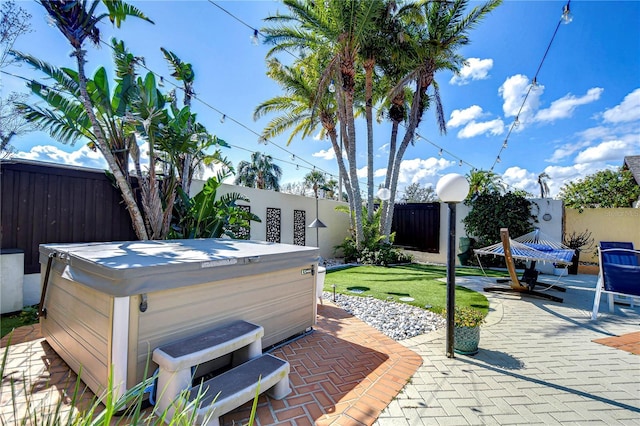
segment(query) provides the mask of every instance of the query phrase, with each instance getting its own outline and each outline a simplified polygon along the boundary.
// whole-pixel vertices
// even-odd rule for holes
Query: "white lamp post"
[[[467,197],[470,187],[468,182],[465,177],[459,174],[452,173],[444,176],[439,180],[436,186],[436,192],[441,201],[448,204],[449,216],[449,235],[447,253],[447,317],[446,348],[446,354],[448,358],[454,358],[454,353],[453,344],[454,338],[455,285],[455,238],[456,216],[456,204],[462,201]]]

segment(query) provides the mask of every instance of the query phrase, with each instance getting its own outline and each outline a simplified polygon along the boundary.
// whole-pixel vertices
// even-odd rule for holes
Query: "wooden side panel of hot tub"
[[[315,275],[302,273],[303,269],[311,268],[311,263],[293,268],[266,273],[162,291],[147,294],[147,312],[140,312],[137,305],[132,302],[130,314],[129,367],[129,385],[142,380],[149,352],[161,345],[237,319],[241,319],[264,326],[265,334],[262,340],[263,347],[267,347],[304,331],[315,323],[316,308],[315,289]],[[211,276],[215,279],[215,269]],[[130,364],[133,360],[137,360],[134,365]]]
[[[86,286],[62,278],[59,272],[52,271],[49,282],[45,304],[47,311],[47,319],[40,318],[42,334],[51,346],[76,373],[81,372],[81,378],[93,392],[99,395],[104,391],[108,382],[108,368],[110,364],[113,298]]]

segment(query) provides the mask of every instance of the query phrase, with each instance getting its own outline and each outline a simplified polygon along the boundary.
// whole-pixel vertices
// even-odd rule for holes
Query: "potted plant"
[[[594,241],[591,232],[587,230],[579,233],[575,231],[569,234],[565,234],[563,240],[564,244],[575,251],[572,260],[572,264],[568,268],[568,274],[576,275],[578,272],[579,260],[580,252],[583,251],[593,250],[594,246]]]
[[[465,355],[473,355],[477,353],[480,339],[480,326],[484,323],[486,315],[480,310],[469,307],[464,307],[456,306],[454,314],[454,352]]]

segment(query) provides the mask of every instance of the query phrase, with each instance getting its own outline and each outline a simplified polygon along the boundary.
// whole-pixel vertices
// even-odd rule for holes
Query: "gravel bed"
[[[349,313],[357,317],[396,341],[406,339],[433,331],[446,325],[446,319],[438,314],[408,304],[382,300],[371,297],[348,296],[337,293],[335,303]],[[323,299],[333,301],[333,294],[329,292],[323,292]]]

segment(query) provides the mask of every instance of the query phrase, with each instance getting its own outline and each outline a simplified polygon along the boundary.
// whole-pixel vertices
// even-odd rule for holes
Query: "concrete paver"
[[[605,302],[596,322],[589,320],[597,277],[581,275],[562,278],[567,290],[563,304],[512,293],[485,293],[490,302],[490,312],[481,331],[480,352],[474,356],[457,355],[453,360],[445,357],[445,330],[400,342],[422,356],[424,361],[412,380],[396,399],[408,422],[420,415],[424,424],[626,424],[640,424],[640,357],[632,353],[640,344],[640,334],[608,342],[612,337],[640,331],[640,309],[616,304],[615,313],[608,313]],[[490,282],[484,278],[458,278],[456,283],[479,291]],[[375,425],[387,425],[387,419],[400,419],[395,406],[392,414],[389,408],[382,412]],[[447,414],[446,418],[425,411],[418,405],[421,400],[435,408],[442,408]],[[420,399],[416,398],[414,390],[419,390]]]

